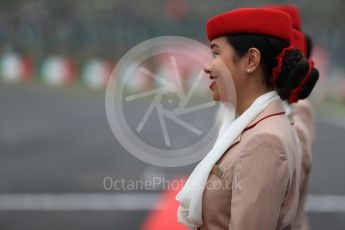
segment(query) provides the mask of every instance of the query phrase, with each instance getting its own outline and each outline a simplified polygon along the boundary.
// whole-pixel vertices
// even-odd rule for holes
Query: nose
[[[203,69],[206,74],[211,74],[211,61],[208,61],[204,67],[204,69]]]

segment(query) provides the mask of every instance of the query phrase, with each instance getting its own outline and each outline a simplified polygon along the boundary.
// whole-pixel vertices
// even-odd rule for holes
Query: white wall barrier
[[[33,72],[33,64],[32,59],[28,57],[24,57],[14,53],[5,53],[0,59],[0,75],[4,81],[9,82],[17,82],[31,79]]]

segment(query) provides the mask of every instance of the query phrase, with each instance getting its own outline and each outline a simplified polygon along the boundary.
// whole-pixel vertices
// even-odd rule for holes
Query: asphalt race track
[[[104,103],[104,91],[92,91],[80,88],[53,88],[39,84],[8,84],[0,83],[0,230],[17,229],[75,229],[96,229],[100,230],[107,229],[139,229],[145,217],[159,195],[159,186],[151,191],[107,191],[103,185],[104,177],[132,179],[149,179],[156,176],[168,178],[189,174],[194,165],[176,168],[157,167],[144,163],[128,153],[114,137],[107,122]],[[321,116],[317,116],[317,137],[310,194],[307,207],[312,229],[319,230],[345,230],[345,122],[329,120]],[[94,200],[88,206],[84,200]]]

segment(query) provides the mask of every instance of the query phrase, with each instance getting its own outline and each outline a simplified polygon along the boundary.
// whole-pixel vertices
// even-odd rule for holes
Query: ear
[[[261,55],[260,51],[256,48],[250,48],[247,53],[248,57],[246,66],[246,70],[248,74],[254,73],[259,67],[261,59]]]

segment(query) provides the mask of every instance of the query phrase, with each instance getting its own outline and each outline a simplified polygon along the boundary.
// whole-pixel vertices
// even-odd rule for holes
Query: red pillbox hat
[[[297,30],[293,29],[292,32],[292,46],[298,49],[305,55],[306,55],[306,40],[305,35],[301,32]]]
[[[300,13],[298,8],[293,5],[288,5],[281,4],[283,5],[269,5],[264,7],[267,9],[272,9],[281,11],[286,13],[290,16],[292,23],[293,28],[292,31],[292,46],[298,48],[305,56],[306,54],[306,40],[305,36],[301,31],[301,18]]]
[[[301,18],[300,13],[298,8],[293,5],[285,4],[287,5],[284,4],[280,5],[269,5],[264,7],[267,9],[273,9],[282,11],[286,13],[291,17],[292,25],[293,28],[300,31],[301,29]]]
[[[208,20],[206,27],[207,27],[207,34],[209,41],[217,37],[227,35],[227,34],[244,33],[260,34],[275,37],[285,41],[290,44],[292,35],[292,23],[289,15],[281,11],[263,8],[241,8],[224,13],[216,16]]]

